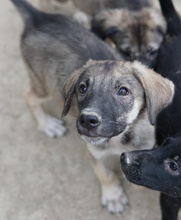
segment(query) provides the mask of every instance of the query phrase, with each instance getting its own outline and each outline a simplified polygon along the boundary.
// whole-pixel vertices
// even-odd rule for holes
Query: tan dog
[[[69,77],[64,87],[65,105],[62,115],[66,115],[69,110],[72,98],[75,93],[78,105],[77,129],[82,138],[86,141],[89,150],[92,156],[92,164],[95,172],[101,184],[102,194],[102,205],[107,207],[110,212],[115,213],[122,212],[127,200],[120,185],[118,178],[113,171],[107,169],[103,161],[110,155],[119,155],[124,151],[128,151],[132,149],[150,149],[154,147],[155,143],[155,132],[153,124],[155,123],[156,117],[159,112],[171,102],[174,92],[174,88],[172,82],[163,78],[159,75],[143,66],[137,62],[132,63],[128,62],[108,61],[92,61]]]
[[[166,32],[166,22],[160,11],[155,7],[151,0],[97,0],[49,0],[40,0],[40,6],[45,10],[63,13],[63,14],[72,16],[73,18],[86,27],[90,29],[102,39],[105,40],[114,47],[116,47],[125,60],[132,61],[137,60],[150,67],[154,67],[156,63],[157,54]],[[92,23],[91,25],[91,17],[93,16]]]
[[[88,1],[78,1],[79,4],[77,5],[75,1],[71,0],[39,0],[39,5],[42,10],[51,13],[59,13],[63,14],[67,16],[70,16],[78,22],[85,27],[89,29],[91,28],[91,17],[93,9],[94,3],[95,5],[95,0],[93,2],[92,0],[87,2]]]
[[[124,58],[126,60],[132,61],[137,60],[149,67],[154,67],[156,63],[157,54],[166,32],[166,23],[164,18],[159,10],[152,6],[150,0],[132,0],[124,1],[120,0],[120,6],[118,3],[119,8],[105,9],[98,12],[94,17],[92,23],[92,31],[94,32],[104,40],[109,39],[111,40]]]
[[[122,211],[127,201],[119,182],[118,178],[112,170],[107,170],[101,160],[112,154],[120,155],[125,149],[129,150],[146,148],[149,149],[155,145],[154,130],[154,124],[158,113],[169,104],[173,96],[173,84],[168,80],[162,77],[138,63],[132,63],[120,61],[120,55],[90,32],[69,18],[61,15],[53,15],[44,13],[39,11],[23,0],[11,0],[17,7],[24,21],[25,25],[21,40],[21,49],[23,58],[28,68],[30,79],[30,90],[27,95],[27,102],[33,114],[38,122],[39,128],[49,136],[54,137],[63,135],[66,130],[61,121],[45,113],[41,107],[41,102],[43,98],[50,96],[54,98],[59,105],[63,94],[63,84],[65,83],[64,89],[65,107],[64,105],[63,116],[68,113],[74,94],[76,94],[78,106],[77,129],[81,136],[87,143],[88,148],[91,154],[93,167],[96,174],[101,183],[102,193],[102,203],[111,213],[117,213]],[[97,61],[90,61],[86,64],[89,59],[93,59]]]

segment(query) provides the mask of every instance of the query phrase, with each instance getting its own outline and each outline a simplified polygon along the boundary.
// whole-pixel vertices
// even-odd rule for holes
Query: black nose
[[[126,157],[125,153],[122,153],[120,159],[121,164],[123,164],[123,166],[126,162]]]
[[[140,159],[138,152],[137,154],[134,152],[125,152],[127,153],[122,153],[120,159],[121,164],[127,166],[132,166],[136,167],[135,166],[139,167],[141,163],[141,157]]]
[[[95,128],[100,124],[100,120],[99,119],[96,115],[82,114],[81,115],[79,121],[82,127],[89,129]]]

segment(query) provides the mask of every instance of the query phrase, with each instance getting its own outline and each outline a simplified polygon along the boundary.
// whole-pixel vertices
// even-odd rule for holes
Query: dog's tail
[[[31,23],[40,16],[37,15],[40,13],[40,12],[26,1],[24,0],[11,0],[12,2],[17,8],[20,14],[23,19],[24,22],[27,23]]]
[[[172,2],[172,0],[159,0],[162,12],[166,20],[167,24],[167,31],[168,35],[172,36],[176,35],[180,35],[181,33],[181,19],[177,12],[176,11],[174,6]]]

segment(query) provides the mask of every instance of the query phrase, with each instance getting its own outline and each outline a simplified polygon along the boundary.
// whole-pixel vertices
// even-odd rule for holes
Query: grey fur
[[[51,96],[59,103],[62,97],[63,85],[65,82],[64,89],[65,106],[62,114],[66,115],[69,111],[74,94],[76,94],[78,103],[79,115],[77,121],[77,127],[78,131],[87,142],[87,146],[92,156],[92,162],[95,172],[101,183],[102,188],[102,205],[106,206],[109,211],[115,213],[122,212],[127,200],[123,192],[118,179],[112,171],[107,170],[100,160],[103,157],[113,154],[119,155],[123,152],[125,147],[129,149],[140,148],[151,148],[155,145],[154,132],[154,127],[150,123],[154,124],[157,115],[171,100],[173,96],[173,85],[169,80],[165,79],[138,63],[120,62],[121,58],[119,54],[91,33],[70,18],[60,15],[53,15],[44,13],[39,11],[23,0],[12,0],[22,14],[25,25],[21,40],[21,49],[24,60],[29,70],[30,82],[31,87],[27,97],[28,104],[38,122],[39,128],[51,137],[60,136],[65,133],[65,129],[61,121],[54,118],[46,114],[42,109],[40,105],[40,97]],[[84,93],[85,78],[80,78],[84,76],[88,76],[90,88],[88,95],[84,96],[79,94],[80,91]],[[85,117],[90,116],[91,111],[91,125],[98,127],[94,131],[90,131],[90,124],[84,122],[85,118],[81,119],[82,112]],[[128,130],[134,133],[128,143],[124,144],[122,140],[124,140]],[[119,94],[120,87],[128,87],[129,95],[123,91],[127,95],[124,97]],[[96,60],[87,62],[89,59]]]

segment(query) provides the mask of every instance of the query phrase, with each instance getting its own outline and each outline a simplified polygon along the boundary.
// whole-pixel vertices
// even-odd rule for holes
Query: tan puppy
[[[161,13],[154,5],[151,0],[113,0],[115,1],[107,0],[59,0],[40,0],[40,7],[47,11],[62,13],[71,16],[84,26],[90,29],[102,39],[105,40],[114,47],[116,47],[125,60],[131,61],[137,60],[150,67],[155,67],[158,50],[161,44],[166,31],[166,25],[165,20]],[[91,17],[93,18],[91,23]]]
[[[146,0],[134,0],[122,1],[120,0],[120,8],[104,9],[98,12],[94,17],[92,23],[92,31],[94,32],[104,40],[111,39],[111,40],[124,58],[124,59],[129,61],[138,60],[144,64],[150,67],[155,67],[158,50],[163,40],[166,30],[166,24],[164,19],[160,11],[155,8],[151,5],[150,1]]]
[[[65,106],[63,111],[63,115],[67,114],[69,110],[74,93],[75,94],[78,106],[77,129],[82,138],[87,142],[88,149],[92,156],[92,164],[95,172],[101,184],[102,194],[102,205],[107,207],[110,212],[115,213],[122,212],[124,206],[128,201],[120,185],[118,178],[113,171],[107,169],[103,161],[110,155],[120,155],[124,150],[128,151],[132,149],[152,149],[155,145],[155,134],[154,125],[157,115],[162,109],[168,105],[172,99],[174,91],[173,84],[168,80],[163,78],[159,75],[137,62],[132,63],[128,62],[108,61],[90,61],[82,68],[69,77],[64,87]]]
[[[68,113],[74,94],[76,95],[78,104],[77,129],[81,136],[87,143],[88,148],[91,155],[92,163],[95,173],[100,181],[102,190],[102,203],[110,212],[115,213],[121,212],[127,202],[127,198],[124,194],[117,177],[112,170],[108,170],[101,161],[109,155],[120,155],[124,150],[142,149],[146,146],[148,150],[155,145],[154,130],[154,124],[158,113],[169,104],[173,96],[173,84],[168,80],[162,77],[138,63],[132,63],[120,61],[120,56],[109,46],[83,27],[69,18],[61,15],[53,15],[44,13],[39,11],[23,0],[12,0],[23,18],[25,25],[21,40],[21,49],[23,58],[28,68],[30,80],[30,90],[27,95],[27,101],[30,108],[38,123],[39,128],[49,136],[54,137],[63,135],[66,130],[61,120],[55,118],[44,112],[41,106],[41,102],[45,97],[50,96],[54,98],[59,104],[63,95],[63,85],[65,82],[64,89],[65,107],[64,105],[63,116]],[[90,61],[86,64],[89,59],[93,59],[97,61]]]

